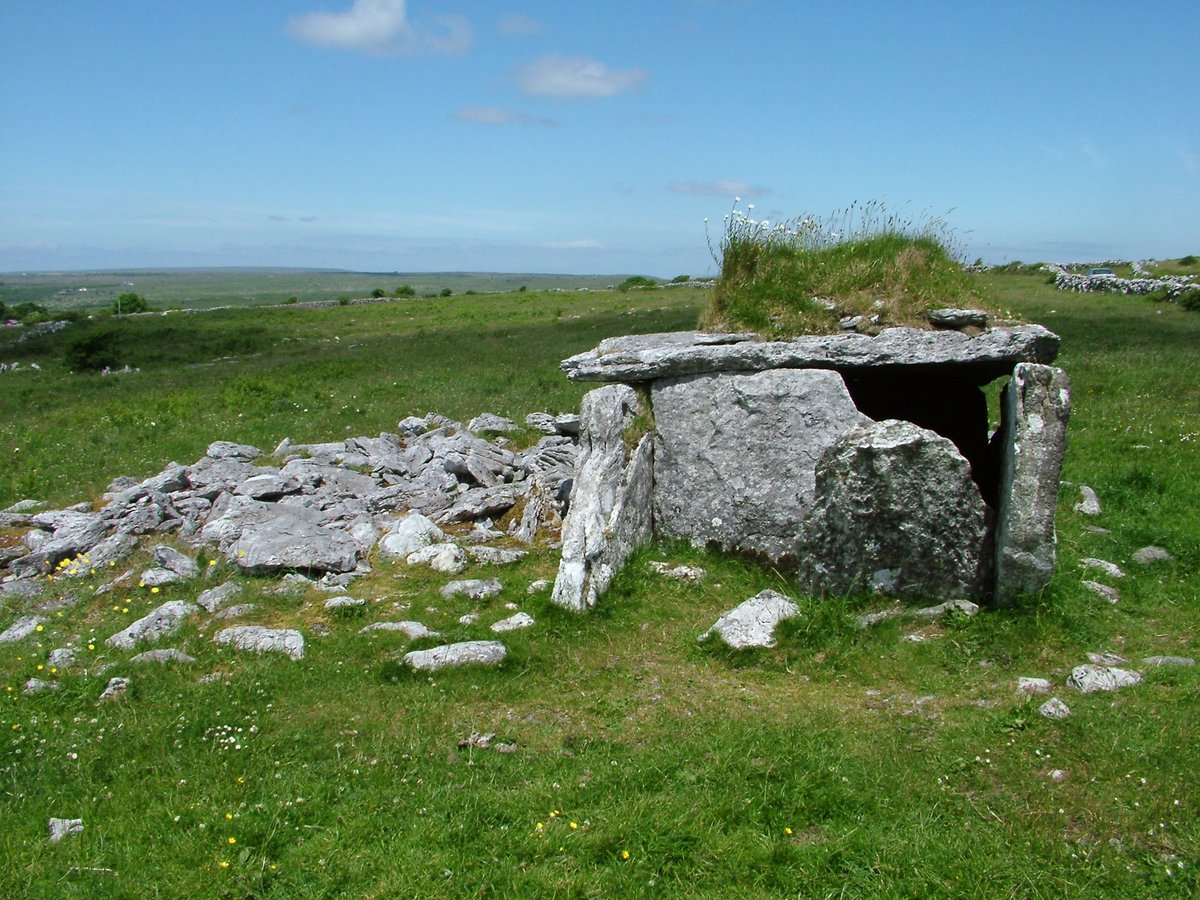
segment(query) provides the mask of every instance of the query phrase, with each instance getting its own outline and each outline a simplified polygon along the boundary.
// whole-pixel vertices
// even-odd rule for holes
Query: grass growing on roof
[[[858,331],[874,332],[892,326],[928,327],[926,313],[932,309],[950,307],[988,308],[985,296],[959,261],[945,222],[935,217],[916,222],[901,218],[877,201],[850,207],[823,220],[805,215],[778,224],[752,218],[734,203],[714,257],[720,267],[720,276],[701,323],[708,330],[752,330],[778,338],[808,333],[837,333],[844,318],[862,316]]]

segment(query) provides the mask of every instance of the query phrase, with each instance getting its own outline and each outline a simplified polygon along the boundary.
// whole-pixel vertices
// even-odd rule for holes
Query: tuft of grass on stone
[[[736,200],[714,256],[721,274],[700,323],[711,331],[750,330],[779,338],[805,334],[837,333],[845,320],[858,318],[854,330],[871,334],[890,326],[930,327],[925,314],[931,309],[951,307],[988,309],[989,305],[979,286],[964,269],[944,221],[936,218],[915,222],[901,218],[876,201],[851,207],[824,220],[807,215],[777,224],[752,218],[738,209]]]

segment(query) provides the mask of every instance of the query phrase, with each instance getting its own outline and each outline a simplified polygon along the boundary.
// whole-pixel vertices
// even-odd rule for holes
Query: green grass
[[[952,242],[939,219],[919,225],[901,220],[876,202],[821,222],[805,217],[774,225],[750,219],[735,208],[727,219],[719,250],[721,272],[702,322],[709,330],[750,330],[776,337],[816,333],[836,333],[843,318],[862,317],[857,330],[872,333],[896,325],[928,328],[927,311],[947,307],[988,308],[988,302],[956,257]]]
[[[239,577],[259,623],[300,626],[308,638],[303,662],[222,651],[200,618],[169,642],[198,658],[196,666],[134,667],[102,640],[165,599],[192,599],[202,587],[232,575],[222,562],[204,582],[91,597],[87,582],[47,584],[45,594],[80,598],[30,640],[0,648],[0,895],[16,897],[657,896],[1188,897],[1200,890],[1200,793],[1192,758],[1200,721],[1200,680],[1195,669],[1147,671],[1146,684],[1114,694],[1081,696],[1061,684],[1087,651],[1198,656],[1200,492],[1196,481],[1200,316],[1135,298],[1059,293],[1034,276],[983,276],[980,285],[1007,309],[1058,330],[1076,395],[1064,477],[1098,489],[1109,534],[1088,532],[1068,488],[1059,506],[1060,570],[1047,590],[1003,611],[924,625],[889,620],[864,633],[849,624],[863,603],[817,604],[767,568],[674,544],[642,550],[591,616],[573,616],[524,591],[532,579],[553,577],[556,553],[541,548],[516,566],[467,572],[502,579],[504,593],[482,604],[439,597],[439,577],[383,562],[350,592],[373,602],[363,618],[329,618],[320,606],[328,594],[273,595],[270,582]],[[433,409],[462,418],[487,409],[512,415],[574,407],[585,387],[565,382],[556,361],[613,334],[689,327],[706,299],[703,292],[462,297],[416,305],[225,312],[134,321],[128,352],[146,354],[141,374],[123,377],[71,376],[57,363],[70,333],[3,350],[43,369],[2,375],[4,501],[31,493],[61,504],[91,497],[113,475],[158,472],[171,457],[190,463],[210,440],[319,440],[391,429],[401,416]],[[505,637],[511,656],[501,669],[413,677],[395,666],[399,636],[357,634],[369,620],[416,618],[456,639],[484,637],[509,602],[533,613],[537,627]],[[735,656],[695,642],[720,612],[767,587],[795,596],[804,612],[772,650]],[[72,643],[88,671],[115,662],[107,676],[56,672],[59,693],[26,697],[19,690],[52,648]],[[1078,584],[1086,555],[1118,561],[1128,571],[1117,607],[1101,602]],[[1074,715],[1052,724],[1013,692],[1019,675],[1051,677]],[[706,578],[689,585],[651,573],[654,558],[704,567]],[[83,817],[85,833],[51,847],[45,833],[49,816]],[[94,700],[110,674],[134,678],[129,699],[97,707]],[[518,744],[513,755],[456,746],[474,730]],[[1176,561],[1141,570],[1128,557],[1147,542],[1169,548]],[[32,603],[9,599],[0,616],[4,628]],[[457,622],[470,609],[482,613],[474,626]]]

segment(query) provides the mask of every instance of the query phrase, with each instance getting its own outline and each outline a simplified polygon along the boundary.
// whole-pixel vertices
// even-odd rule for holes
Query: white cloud
[[[747,182],[730,180],[717,180],[709,182],[672,182],[668,189],[673,192],[687,195],[731,197],[753,197],[762,196],[770,192],[769,188],[753,185]]]
[[[522,112],[497,107],[477,106],[470,106],[458,110],[454,115],[455,119],[466,123],[490,126],[503,126],[516,125],[525,126],[538,125],[546,127],[556,127],[562,124],[558,120],[546,118],[536,118]]]
[[[521,89],[528,94],[568,99],[579,98],[609,97],[638,88],[650,77],[646,69],[638,68],[614,70],[600,62],[582,57],[569,57],[558,55],[548,55],[519,68],[517,74]]]
[[[544,32],[544,28],[541,22],[526,16],[517,14],[502,16],[497,24],[497,29],[501,35],[515,38],[537,36]]]
[[[342,12],[316,12],[293,17],[287,22],[287,32],[298,40],[316,45],[380,55],[399,53],[410,55],[431,52],[455,54],[463,52],[471,45],[472,33],[468,21],[460,16],[446,16],[439,18],[439,30],[418,29],[407,20],[405,0],[355,0],[349,10]]]

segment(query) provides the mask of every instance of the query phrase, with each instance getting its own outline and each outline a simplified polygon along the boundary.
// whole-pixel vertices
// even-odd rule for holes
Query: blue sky
[[[675,276],[713,271],[703,219],[718,229],[736,194],[772,221],[876,199],[913,218],[945,215],[969,258],[1067,261],[1176,256],[1200,250],[1200,2],[801,2],[797,0],[607,0],[603,3],[538,0],[205,0],[7,0],[0,7],[0,271],[210,265],[318,266],[377,271],[512,271]]]

